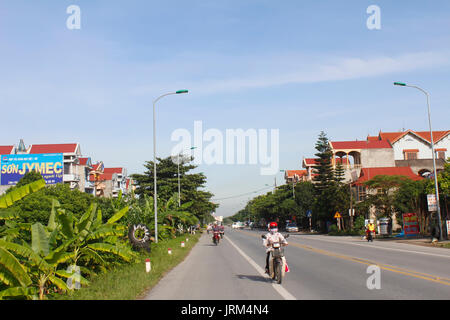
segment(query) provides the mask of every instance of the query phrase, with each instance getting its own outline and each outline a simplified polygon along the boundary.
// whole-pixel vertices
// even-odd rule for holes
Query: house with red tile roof
[[[302,165],[302,167],[306,169],[307,173],[305,177],[306,181],[312,181],[313,179],[316,175],[314,171],[314,169],[318,164],[319,159],[317,158],[303,158]],[[345,159],[339,158],[334,159],[335,163],[340,163],[344,165],[345,167],[348,163],[348,159],[344,158]]]
[[[64,177],[63,179],[64,183],[69,184],[71,189],[80,189],[80,180],[85,177],[81,177],[76,171],[76,166],[79,160],[78,159],[82,156],[79,143],[66,143],[64,144],[33,144],[29,146],[28,154],[50,154],[61,153],[63,154],[64,170]]]
[[[110,181],[110,185],[108,185],[108,191],[111,190],[111,196],[114,197],[118,197],[118,196],[121,191],[123,195],[128,193],[127,186],[127,172],[125,168],[119,167],[115,167],[117,168],[104,168],[104,175],[106,175],[111,179],[107,180]]]
[[[11,146],[0,146],[0,155],[16,154],[15,153],[15,149],[14,145],[9,145]]]
[[[302,181],[307,181],[307,170],[286,170],[285,173],[285,179],[286,183],[296,183]]]
[[[90,157],[80,157],[74,167],[75,174],[76,174],[80,177],[79,186],[79,190],[86,193],[90,194],[95,195],[95,186],[93,182],[89,180],[90,174],[90,173],[93,169],[93,166],[92,161]]]
[[[393,147],[396,166],[403,167],[408,166],[412,168],[415,173],[425,176],[430,174],[433,170],[432,152],[431,143],[431,135],[429,131],[418,131],[408,130],[397,132],[379,132],[378,136],[368,136],[367,141],[377,139],[378,141],[383,140],[389,141]],[[450,156],[450,130],[434,131],[432,133],[435,147],[436,165],[438,171],[442,170],[446,159]]]
[[[96,196],[103,197],[118,197],[121,190],[123,194],[127,194],[129,190],[128,188],[131,188],[130,181],[127,182],[127,170],[121,167],[109,168],[105,168],[103,162],[95,163],[90,173],[90,181],[95,184]]]
[[[344,168],[344,177],[346,181],[355,181],[359,175],[362,168],[367,167],[395,167],[394,153],[391,143],[387,140],[373,140],[331,141],[329,142],[332,153],[333,153],[332,162],[333,167],[335,167],[337,163],[342,163]]]
[[[374,168],[362,168],[361,172],[358,179],[352,184],[360,186],[371,179],[378,175],[382,175],[395,176],[393,175],[403,176],[415,181],[425,179],[419,175],[414,173],[410,167],[376,167]]]
[[[416,181],[424,179],[424,178],[417,174],[409,167],[376,167],[372,168],[362,168],[358,179],[352,183],[353,194],[356,196],[356,202],[364,201],[369,193],[374,195],[378,190],[371,190],[366,187],[365,183],[370,180],[377,176],[383,175],[384,176],[399,176]],[[394,213],[391,217],[394,229],[401,228],[401,225],[397,224],[396,217]],[[375,207],[371,207],[369,213],[370,211],[370,219],[376,219],[376,212]]]
[[[133,181],[127,178],[127,170],[121,167],[115,168],[105,168],[102,161],[93,164],[90,157],[82,157],[81,150],[79,143],[47,144],[33,144],[26,148],[22,138],[18,147],[12,146],[0,146],[0,155],[15,154],[53,154],[57,153],[63,155],[64,169],[63,182],[70,185],[71,189],[76,189],[97,196],[116,197],[119,193],[121,189],[124,194],[133,189]],[[0,185],[0,193],[6,191]]]

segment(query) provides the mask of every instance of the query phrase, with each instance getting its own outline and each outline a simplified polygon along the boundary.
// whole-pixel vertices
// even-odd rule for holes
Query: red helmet
[[[271,222],[269,225],[269,229],[277,228],[277,223],[275,222]]]

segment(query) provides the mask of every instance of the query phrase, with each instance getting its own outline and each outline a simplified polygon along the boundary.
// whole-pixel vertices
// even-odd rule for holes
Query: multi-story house
[[[300,182],[301,181],[307,181],[307,170],[286,170],[285,173],[285,177],[284,177],[287,184]]]
[[[433,167],[431,141],[431,136],[429,131],[416,131],[409,130],[400,132],[379,132],[379,136],[368,136],[367,141],[375,141],[386,140],[390,142],[394,151],[395,166],[400,167],[411,167],[413,172],[422,176],[426,176],[433,172]],[[443,170],[446,158],[450,156],[449,150],[450,148],[450,130],[445,131],[433,131],[433,141],[435,146],[436,166],[437,171]]]
[[[96,197],[104,197],[105,195],[105,190],[106,186],[103,180],[99,178],[103,175],[104,171],[104,165],[102,161],[100,161],[92,166],[92,169],[89,174],[89,181],[93,183],[94,185],[94,193]]]
[[[128,194],[127,185],[127,172],[125,168],[117,167],[119,168],[105,168],[104,171],[104,175],[108,174],[111,179],[110,181],[111,187],[111,196],[113,197],[117,197],[121,190],[122,194]]]
[[[395,167],[394,152],[391,144],[387,140],[371,141],[373,140],[361,141],[356,140],[356,141],[329,141],[333,154],[332,163],[334,167],[338,161],[345,165],[344,166],[345,173],[344,177],[347,182],[356,181],[360,175],[361,169],[366,168]]]
[[[315,168],[318,164],[319,159],[315,158],[303,158],[302,165],[302,167],[306,169],[306,173],[304,177],[306,181],[313,181],[313,178],[317,175],[315,172]],[[335,158],[333,164],[334,165],[340,162],[341,163],[346,167],[348,164],[348,160],[347,158],[343,159],[339,158]]]
[[[78,159],[78,162],[75,166],[75,172],[80,178],[78,186],[80,191],[83,192],[90,194],[95,195],[95,184],[89,179],[91,171],[93,170],[93,165],[90,157],[84,157]]]
[[[71,189],[79,189],[79,185],[81,177],[77,173],[76,166],[79,162],[81,155],[80,145],[77,143],[72,143],[68,144],[32,144],[28,150],[27,154],[52,154],[63,153],[64,173],[63,179],[64,183],[69,185]]]

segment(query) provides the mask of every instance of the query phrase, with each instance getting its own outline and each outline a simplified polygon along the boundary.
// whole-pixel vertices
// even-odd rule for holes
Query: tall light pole
[[[428,92],[417,86],[413,85],[407,85],[406,83],[396,82],[395,81],[394,85],[406,87],[409,87],[417,89],[426,95],[427,99],[428,111],[428,119],[430,131],[432,154],[434,173],[435,190],[437,206],[437,212],[440,232],[439,239],[441,242],[443,239],[442,228],[440,208],[439,191],[438,186],[438,182],[436,166],[435,153],[433,137],[431,122],[430,109],[430,97],[428,93]]]
[[[154,163],[154,205],[155,227],[155,242],[158,243],[158,239],[157,218],[157,183],[156,154],[156,111],[155,113],[156,102],[157,102],[162,98],[169,95],[180,94],[188,93],[188,90],[180,90],[175,92],[167,93],[158,97],[153,103],[153,141]]]

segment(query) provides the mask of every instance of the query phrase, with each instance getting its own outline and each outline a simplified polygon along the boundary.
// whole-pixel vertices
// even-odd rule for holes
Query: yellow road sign
[[[335,216],[334,217],[335,219],[339,218],[343,218],[342,217],[339,212],[336,212]]]

